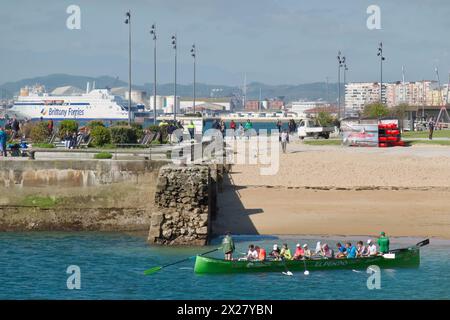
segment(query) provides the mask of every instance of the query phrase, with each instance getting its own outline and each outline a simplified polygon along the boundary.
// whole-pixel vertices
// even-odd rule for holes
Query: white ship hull
[[[80,96],[59,96],[41,95],[21,96],[16,99],[12,108],[6,111],[9,117],[15,117],[19,119],[42,119],[63,120],[67,119],[76,120],[128,120],[128,111],[123,108],[115,97],[109,94],[108,90],[101,90],[94,90]]]

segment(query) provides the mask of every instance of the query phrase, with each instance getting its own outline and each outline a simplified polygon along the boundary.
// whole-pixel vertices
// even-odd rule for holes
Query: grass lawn
[[[402,137],[405,138],[428,138],[429,131],[406,131],[402,133]],[[434,131],[433,137],[438,138],[450,138],[450,130],[438,130]]]
[[[334,140],[328,139],[319,139],[315,140],[304,140],[303,143],[307,145],[319,145],[317,146],[326,145],[340,145],[342,144],[342,140],[338,139],[332,139]]]

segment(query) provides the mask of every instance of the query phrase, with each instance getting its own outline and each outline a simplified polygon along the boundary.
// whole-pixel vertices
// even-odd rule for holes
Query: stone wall
[[[212,204],[214,195],[212,195],[210,187],[211,181],[209,166],[197,166],[183,167],[167,166],[160,169],[155,195],[155,209],[152,215],[148,241],[155,244],[182,245],[205,245],[208,241],[210,215],[215,208]]]
[[[154,197],[159,169],[168,163],[159,161],[133,160],[34,160],[11,159],[0,161],[0,231],[46,230],[60,230],[141,231],[148,230],[151,216],[154,206]]]

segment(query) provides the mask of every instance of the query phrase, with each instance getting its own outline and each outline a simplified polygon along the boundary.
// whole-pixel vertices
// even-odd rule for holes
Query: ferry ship
[[[19,96],[15,99],[12,107],[7,110],[7,115],[19,119],[42,119],[63,120],[67,119],[78,120],[128,120],[128,111],[125,105],[124,100],[117,96],[112,95],[108,89],[94,89],[90,90],[88,85],[85,93],[74,95],[53,95],[46,93],[42,86],[36,86],[32,88],[22,88]]]

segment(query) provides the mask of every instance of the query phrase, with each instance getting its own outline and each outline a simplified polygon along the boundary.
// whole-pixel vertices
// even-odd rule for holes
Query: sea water
[[[182,263],[165,268],[149,276],[142,274],[148,268],[166,264],[216,248],[220,243],[220,239],[214,239],[209,247],[171,247],[149,246],[144,236],[116,233],[77,232],[69,233],[28,232],[24,233],[0,233],[0,299],[376,299],[450,299],[450,242],[432,239],[430,245],[421,249],[421,266],[416,269],[381,270],[381,289],[368,289],[367,280],[370,275],[364,270],[311,271],[307,277],[300,271],[294,271],[291,277],[278,272],[252,274],[198,275],[193,272],[194,258]],[[237,248],[236,255],[245,252],[250,242],[265,247],[268,252],[274,243],[287,243],[293,252],[297,243],[308,243],[313,250],[317,241],[328,242],[332,247],[337,240],[354,242],[357,238],[348,239],[341,238],[253,236],[234,236]],[[68,289],[67,279],[73,275],[67,272],[68,266],[79,266],[80,289]],[[400,239],[391,239],[391,247],[402,247],[416,243],[419,239]],[[221,252],[215,252],[212,256],[221,257]]]

